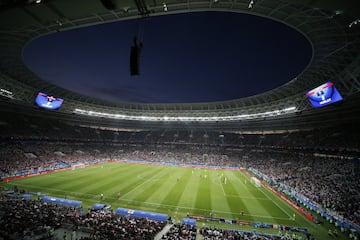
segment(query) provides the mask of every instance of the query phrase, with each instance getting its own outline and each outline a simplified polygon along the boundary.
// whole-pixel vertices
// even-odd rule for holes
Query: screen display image
[[[322,107],[342,100],[343,99],[342,97],[332,82],[328,82],[306,93],[307,96],[310,102],[314,108]]]
[[[60,98],[56,98],[45,93],[39,92],[35,100],[36,103],[39,107],[52,110],[60,108],[64,100]]]

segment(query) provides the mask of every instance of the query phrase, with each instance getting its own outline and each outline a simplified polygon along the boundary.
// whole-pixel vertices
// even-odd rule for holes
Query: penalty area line
[[[292,220],[294,221],[293,217],[288,212],[283,209],[285,208],[283,208],[277,203],[266,194],[265,193],[261,187],[259,189],[271,202],[272,200],[272,203],[278,207],[282,212],[286,214],[289,218],[288,220]]]
[[[122,197],[124,197],[128,195],[133,192],[137,191],[140,187],[148,183],[149,182],[153,181],[155,179],[160,177],[157,176],[161,175],[160,176],[166,175],[166,171],[165,173],[163,172],[159,172],[153,176],[135,187],[131,190],[123,195]]]

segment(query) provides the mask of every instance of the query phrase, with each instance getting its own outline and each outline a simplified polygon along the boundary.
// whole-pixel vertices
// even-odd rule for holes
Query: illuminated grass
[[[179,221],[188,214],[209,216],[211,212],[215,217],[247,221],[255,221],[273,224],[278,224],[308,228],[311,233],[316,235],[318,239],[327,239],[327,228],[334,228],[327,224],[320,226],[309,221],[264,187],[256,187],[251,183],[248,175],[240,171],[183,168],[179,167],[134,164],[115,162],[74,170],[66,171],[22,179],[1,184],[9,188],[16,184],[20,189],[26,189],[32,192],[40,192],[52,196],[78,200],[82,201],[84,208],[91,208],[94,203],[107,203],[112,205],[113,209],[120,207],[163,213],[167,214],[177,221]],[[105,197],[104,201],[100,199],[101,192]],[[205,225],[218,225],[215,223],[209,222]],[[240,226],[229,225],[230,228],[237,228]],[[226,184],[223,182],[226,177]],[[121,197],[118,199],[119,192]],[[240,215],[241,210],[244,214]],[[293,219],[294,212],[296,217]]]

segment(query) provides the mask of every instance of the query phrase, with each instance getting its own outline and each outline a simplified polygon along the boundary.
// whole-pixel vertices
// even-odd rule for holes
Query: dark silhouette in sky
[[[130,74],[131,76],[138,75],[140,74],[139,65],[140,57],[142,46],[142,42],[140,42],[138,41],[136,36],[135,35],[133,42],[133,46],[131,47],[130,56]]]
[[[25,64],[43,80],[84,95],[117,102],[160,103],[179,103],[210,102],[236,99],[261,93],[283,85],[300,74],[308,64],[312,55],[311,46],[303,35],[290,27],[266,18],[246,14],[219,12],[198,12],[154,17],[116,22],[56,33],[41,37],[29,43],[23,53]],[[129,71],[129,58],[134,36],[143,44],[140,64],[141,74],[132,76]],[[57,93],[49,93],[61,98]]]

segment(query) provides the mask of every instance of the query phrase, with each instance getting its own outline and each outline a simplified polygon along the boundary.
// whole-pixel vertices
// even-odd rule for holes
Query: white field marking
[[[217,178],[214,180],[211,181],[216,185],[219,185],[221,188],[224,196],[227,197],[232,197],[242,199],[259,200],[261,200],[272,201],[268,198],[264,198],[252,197],[248,197],[235,194],[227,194],[224,189],[223,186],[223,185],[219,179]]]
[[[284,213],[288,216],[289,216],[289,220],[294,220],[292,216],[288,212],[283,209],[285,208],[283,208],[277,203],[273,200],[266,194],[265,193],[262,188],[262,187],[257,188],[271,201],[272,201],[274,205],[275,205]]]
[[[106,197],[106,194],[115,194],[113,193],[105,193],[105,195],[106,199],[115,200],[113,201],[117,200],[120,202],[128,202],[128,204],[135,203],[139,203],[142,205],[147,205],[166,208],[193,210],[203,211],[205,212],[209,212],[212,210],[206,209],[198,208],[183,206],[176,205],[172,205],[142,201],[137,201],[132,199],[120,198],[120,201],[118,198],[112,197]],[[53,188],[37,187],[32,185],[26,184],[16,184],[16,185],[23,186],[31,186],[32,188],[36,188],[54,191],[55,192],[59,192],[63,194],[69,195],[71,196],[90,197],[92,197],[86,200],[89,202],[95,202],[95,203],[99,202],[98,198],[100,194],[92,194],[77,192],[66,191],[59,189]],[[259,215],[245,214],[243,215],[245,216],[256,217],[261,218],[281,220],[290,220],[287,218],[275,217]],[[235,213],[232,212],[222,211],[215,211],[213,212],[227,214],[231,215]],[[9,183],[7,184],[15,185],[14,183]]]
[[[215,180],[212,180],[213,183],[217,185],[220,185],[221,188],[224,196],[225,196],[225,197],[230,195],[226,194],[226,193],[224,189],[223,185],[221,181],[217,176]]]
[[[286,211],[281,207],[273,200],[266,194],[265,193],[262,188],[263,187],[265,186],[260,187],[256,188],[263,193],[264,196],[265,194],[266,198],[267,198],[275,205],[284,213],[290,218],[287,220],[293,220],[293,217]],[[245,183],[243,183],[240,181],[243,185]]]
[[[226,198],[226,194],[222,183],[221,182],[220,180],[220,185],[223,192],[223,194]]]
[[[12,185],[16,185],[33,188],[36,189],[42,189],[57,192],[70,195],[77,196],[89,197],[94,198],[96,198],[100,195],[98,194],[87,193],[77,192],[67,191],[62,189],[56,188],[51,188],[36,186],[29,184],[17,183],[9,182],[6,184]],[[156,176],[155,174],[153,178],[149,178],[146,182],[150,182]],[[113,192],[104,192],[105,195],[110,194],[116,194]],[[52,177],[57,178],[67,178],[65,177],[56,177],[52,176]],[[145,184],[145,182],[143,182],[143,183],[137,186],[136,188],[140,186],[141,185]],[[124,196],[133,191],[134,189],[129,192],[123,195]],[[112,199],[111,197],[107,197],[108,199]],[[163,177],[161,177],[157,179],[161,179]],[[115,200],[118,198],[112,198]],[[167,173],[163,174],[164,175]]]
[[[65,191],[61,189],[53,188],[41,187],[28,184],[8,183],[8,184],[12,185],[25,186],[30,187],[34,189],[51,190],[49,191],[57,192],[69,195],[76,196],[81,196],[94,198],[99,196],[99,194],[92,194],[79,192]]]
[[[228,197],[232,197],[242,199],[246,199],[257,200],[261,200],[272,201],[268,198],[264,198],[252,197],[244,197],[239,195],[231,194],[227,194],[224,196]]]
[[[68,178],[68,176],[55,176],[55,174],[47,174],[49,175],[45,175],[48,177],[57,179],[61,179]]]
[[[122,200],[126,202],[133,203],[139,203],[142,205],[147,205],[159,207],[173,208],[177,210],[179,209],[194,210],[198,210],[206,212],[210,212],[211,210],[207,209],[198,208],[190,207],[175,205],[170,205],[158,203],[149,202],[145,201],[138,201],[130,199],[120,199],[120,201]],[[244,214],[244,216],[248,216],[265,218],[283,220],[288,220],[288,218],[275,217],[269,216],[256,215],[248,214]],[[223,211],[212,210],[212,211],[218,213],[223,213],[231,215],[235,213],[231,212]]]
[[[156,175],[163,175],[167,174],[167,172],[163,173],[165,172],[159,172],[153,176],[149,178],[148,179],[137,186],[135,187],[131,190],[123,195],[122,194],[122,199],[125,195],[126,196],[133,192],[137,191],[137,189],[138,189],[142,186],[146,184],[151,181],[153,181],[153,179],[160,178]]]
[[[166,174],[162,174],[164,175],[156,178],[155,177],[151,178],[150,182],[151,181],[158,181],[164,179],[165,175],[169,173],[164,173]],[[138,173],[137,178],[141,180],[144,179],[148,179],[145,177],[143,177],[143,174],[139,174]]]

